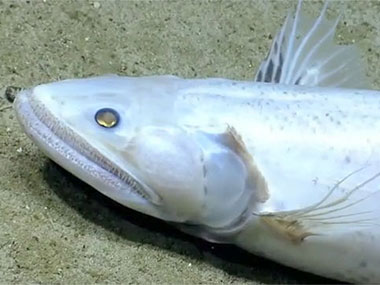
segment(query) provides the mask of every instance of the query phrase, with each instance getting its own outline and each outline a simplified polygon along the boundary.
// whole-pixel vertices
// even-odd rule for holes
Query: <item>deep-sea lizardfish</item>
[[[210,241],[235,244],[251,252],[295,268],[342,281],[380,283],[380,92],[366,89],[366,81],[355,46],[341,46],[333,43],[337,21],[330,22],[325,18],[326,4],[318,18],[311,22],[302,14],[300,1],[294,14],[289,14],[274,40],[267,58],[262,63],[253,82],[222,79],[185,79],[173,76],[128,77],[110,76],[68,80],[41,85],[19,93],[14,104],[18,119],[29,137],[54,161],[105,195],[126,206],[141,212],[175,224],[182,230]]]

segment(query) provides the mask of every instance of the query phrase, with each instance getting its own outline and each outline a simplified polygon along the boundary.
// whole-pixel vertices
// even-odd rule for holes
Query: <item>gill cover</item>
[[[147,185],[156,191],[157,195],[162,199],[162,209],[174,217],[173,221],[201,226],[204,232],[200,232],[198,227],[193,233],[213,240],[223,238],[223,229],[225,235],[230,235],[241,227],[252,212],[256,208],[258,203],[266,201],[268,197],[266,182],[255,166],[241,139],[233,128],[229,127],[221,134],[212,134],[199,131],[186,130],[178,127],[156,127],[150,126],[140,130],[125,148],[125,158],[139,171],[139,175]],[[214,235],[217,231],[218,235]]]

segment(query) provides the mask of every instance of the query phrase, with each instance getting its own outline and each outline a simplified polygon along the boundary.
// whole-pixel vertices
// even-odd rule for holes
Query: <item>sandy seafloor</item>
[[[244,252],[232,246],[217,246],[180,233],[164,223],[118,206],[69,174],[47,159],[23,133],[19,127],[12,109],[0,110],[0,283],[50,283],[73,284],[106,283],[169,283],[173,284],[260,283],[324,283],[328,280],[288,268]],[[248,80],[252,78],[259,63],[265,56],[272,39],[282,23],[289,8],[294,6],[296,2],[276,1],[102,1],[77,0],[15,1],[1,0],[0,5],[0,87],[3,93],[6,86],[28,87],[44,82],[61,79],[111,73],[130,75],[172,74],[187,77],[223,77]],[[356,42],[367,66],[367,73],[375,87],[379,87],[380,13],[380,1],[356,1],[332,2],[328,13],[331,18],[341,13],[342,19],[338,29],[337,40],[342,43]],[[304,9],[317,16],[322,2],[307,2]],[[0,107],[8,104],[4,99],[0,99]]]

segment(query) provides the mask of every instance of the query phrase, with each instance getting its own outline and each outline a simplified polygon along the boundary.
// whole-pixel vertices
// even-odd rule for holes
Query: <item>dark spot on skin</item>
[[[202,170],[203,168],[203,177],[205,178],[207,175],[207,170],[205,165],[204,164]]]
[[[367,267],[367,262],[365,261],[361,261],[359,265],[359,267],[363,268]]]
[[[364,236],[362,232],[361,231],[357,231],[356,234],[358,237],[363,237]]]

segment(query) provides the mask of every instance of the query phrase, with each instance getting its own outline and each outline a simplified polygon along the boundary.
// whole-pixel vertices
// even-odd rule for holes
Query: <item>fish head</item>
[[[222,133],[208,133],[198,129],[189,129],[177,123],[178,115],[175,110],[175,104],[182,80],[174,76],[134,77],[107,76],[94,78],[69,80],[40,85],[29,90],[22,91],[15,100],[15,108],[19,121],[30,138],[53,160],[67,170],[102,193],[123,205],[138,211],[170,222],[191,224],[206,228],[205,232],[235,229],[245,221],[257,197],[257,188],[266,187],[257,176],[251,159],[239,137],[231,128]]]

